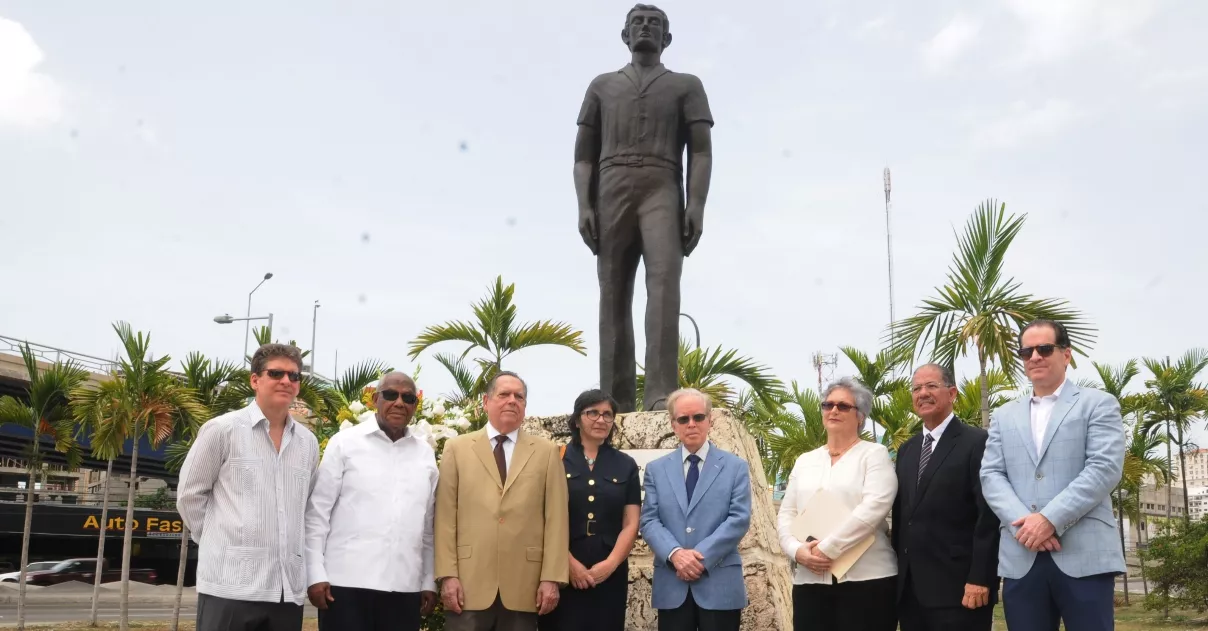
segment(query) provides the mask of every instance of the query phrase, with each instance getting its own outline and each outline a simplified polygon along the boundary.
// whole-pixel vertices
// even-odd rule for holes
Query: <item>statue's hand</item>
[[[596,215],[594,210],[590,208],[580,208],[579,213],[579,231],[585,243],[595,256],[598,252],[598,236]]]
[[[683,236],[684,252],[685,256],[689,256],[695,249],[700,239],[703,232],[703,217],[704,211],[703,207],[690,205],[686,210],[683,225]]]

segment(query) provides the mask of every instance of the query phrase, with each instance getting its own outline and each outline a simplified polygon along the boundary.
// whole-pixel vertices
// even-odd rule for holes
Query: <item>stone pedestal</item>
[[[792,627],[791,577],[787,560],[781,552],[778,541],[772,497],[754,440],[727,410],[714,410],[710,439],[719,447],[735,454],[748,463],[752,482],[752,511],[750,528],[740,545],[749,603],[742,613],[742,630],[747,631],[790,631]],[[630,558],[629,597],[626,629],[633,631],[657,631],[657,612],[651,608],[652,557],[649,548],[639,536]],[[618,417],[614,446],[623,450],[648,449],[670,449],[678,446],[667,412],[637,412]],[[546,437],[561,445],[570,442],[566,416],[529,418],[525,422],[525,431]]]

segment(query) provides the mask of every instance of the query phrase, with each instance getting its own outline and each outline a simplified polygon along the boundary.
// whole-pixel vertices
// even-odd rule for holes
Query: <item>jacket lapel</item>
[[[905,501],[901,504],[907,513],[912,513],[914,504],[918,496],[915,482],[918,478],[918,468],[921,446],[921,433],[903,445],[899,452],[898,467],[901,473],[899,487]]]
[[[503,484],[500,478],[490,441],[487,436],[486,429],[482,429],[475,433],[472,448],[472,450],[486,469],[490,478],[494,480],[499,488],[503,489]]]
[[[928,462],[927,468],[923,472],[919,480],[914,502],[917,504],[925,494],[930,482],[936,471],[942,464],[944,460],[952,451],[963,433],[960,419],[954,416],[945,429]]]
[[[508,468],[506,485],[503,486],[505,494],[530,459],[536,448],[536,440],[521,430],[517,435],[517,443],[514,448],[510,465]]]
[[[1016,406],[1017,411],[1013,416],[1009,416],[1003,420],[1008,420],[1014,424],[1015,428],[1021,435],[1028,455],[1031,459],[1034,466],[1039,464],[1039,458],[1037,449],[1031,428],[1030,409],[1031,411],[1031,400],[1030,395],[1026,395]]]
[[[685,515],[689,514],[707,492],[722,470],[721,455],[717,447],[710,442],[710,449],[706,460],[701,464],[700,475],[699,479],[687,508]]]
[[[1080,391],[1077,385],[1072,382],[1067,382],[1053,409],[1047,425],[1037,460],[1038,464],[1042,460],[1057,430],[1076,402]],[[1029,415],[1029,426],[1030,424],[1030,413]]]
[[[688,502],[686,493],[685,480],[683,469],[683,457],[682,446],[673,452],[673,457],[668,459],[664,470],[664,474],[675,495],[677,501],[685,518],[688,513]]]

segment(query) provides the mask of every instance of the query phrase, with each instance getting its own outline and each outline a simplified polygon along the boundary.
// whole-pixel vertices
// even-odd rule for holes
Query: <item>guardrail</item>
[[[45,345],[0,335],[0,353],[10,354],[20,356],[22,347],[28,344],[31,352],[34,356],[44,361],[52,363],[68,360],[82,367],[101,374],[108,374],[119,368],[118,361],[98,357]]]

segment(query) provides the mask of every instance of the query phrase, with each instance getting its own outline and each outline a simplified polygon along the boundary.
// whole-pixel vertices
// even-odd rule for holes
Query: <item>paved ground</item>
[[[45,605],[31,605],[26,608],[26,624],[43,624],[60,622],[83,621],[88,619],[91,611],[90,606],[69,605],[65,606]],[[132,603],[130,607],[130,620],[170,620],[174,609],[170,606],[158,605],[147,605]],[[16,626],[17,609],[15,605],[1,605],[0,610],[0,627]],[[114,621],[118,620],[119,608],[115,605],[102,605],[99,611],[99,618],[103,621]],[[182,606],[182,619],[192,620],[196,614],[193,606]],[[316,616],[315,610],[307,605],[305,615],[312,618]]]

